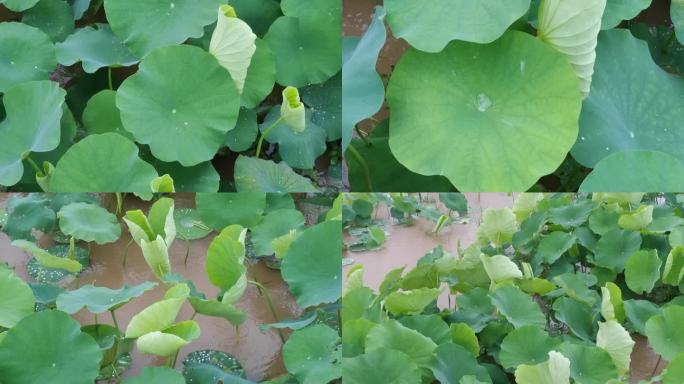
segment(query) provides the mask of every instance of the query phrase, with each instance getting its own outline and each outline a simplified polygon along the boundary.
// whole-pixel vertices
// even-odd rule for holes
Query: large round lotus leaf
[[[554,223],[561,225],[566,228],[571,227],[577,227],[586,222],[593,208],[593,203],[589,200],[578,200],[566,205],[562,205],[558,207],[551,208],[549,211],[549,220]]]
[[[658,255],[656,250],[640,250],[632,255],[628,260],[625,269],[625,277],[627,285],[632,291],[638,294],[643,294],[651,292],[660,277],[660,270],[662,262]]]
[[[651,317],[646,323],[645,331],[649,342],[653,349],[667,360],[671,360],[684,351],[684,334],[681,330],[681,326],[684,322],[684,307],[676,305],[672,305],[662,309],[662,314]]]
[[[518,288],[514,286],[502,286],[491,294],[492,301],[506,319],[517,328],[529,325],[544,328],[546,324],[546,319],[537,303],[531,297],[524,293]]]
[[[36,301],[34,295],[30,286],[12,272],[8,270],[0,270],[0,307],[4,308],[0,314],[0,327],[9,328],[13,327],[23,318],[33,313]]]
[[[56,304],[58,309],[70,314],[76,313],[85,307],[92,313],[98,314],[113,310],[154,288],[157,284],[150,282],[145,282],[135,286],[125,285],[118,289],[112,289],[105,287],[97,287],[93,285],[85,285],[76,290],[68,291],[61,294],[57,297]]]
[[[499,358],[503,367],[508,368],[514,368],[521,364],[536,365],[548,359],[548,353],[558,345],[558,341],[552,338],[543,330],[537,327],[531,326],[526,326],[511,331],[503,340],[501,344],[501,349],[499,353]]]
[[[236,125],[240,103],[240,97],[234,83],[225,69],[221,67],[212,55],[197,47],[185,45],[161,48],[156,50],[145,58],[141,64],[137,73],[125,80],[117,92],[117,106],[121,111],[121,118],[126,129],[133,134],[138,142],[149,145],[154,156],[163,161],[170,162],[177,161],[186,166],[192,166],[212,159],[222,144],[226,133]]]
[[[2,22],[0,26],[0,92],[4,92],[14,85],[33,80],[46,80],[55,69],[57,65],[54,46],[47,35],[38,29],[21,23],[9,22]]]
[[[143,57],[156,48],[164,46],[180,44],[189,38],[198,38],[204,34],[204,27],[216,21],[217,9],[224,2],[220,0],[152,0],[148,1],[126,0],[105,0],[104,5],[108,20],[115,34],[139,57]]]
[[[396,291],[389,294],[386,299],[385,304],[386,309],[392,314],[396,316],[410,314],[415,314],[423,312],[424,309],[438,298],[442,292],[442,290],[438,288],[432,288],[423,287],[404,291]]]
[[[341,350],[340,337],[336,331],[326,325],[318,324],[294,332],[283,346],[283,360],[288,372],[296,376],[300,383],[307,384],[327,383],[342,376],[341,365]]]
[[[0,0],[0,4],[4,4],[9,10],[16,12],[21,12],[34,6],[38,3],[39,0]]]
[[[9,331],[0,345],[0,376],[6,384],[46,383],[63,384],[92,384],[98,375],[102,353],[98,345],[92,337],[82,332],[78,323],[63,312],[52,310],[46,310],[34,314],[25,318]]]
[[[626,151],[614,153],[604,158],[597,163],[594,169],[585,179],[579,188],[581,192],[599,192],[649,191],[675,192],[684,190],[684,165],[680,159],[669,154],[656,151]]]
[[[559,351],[570,360],[570,376],[579,384],[604,384],[619,376],[609,354],[602,349],[594,346],[566,342],[559,347]]]
[[[303,2],[296,0],[285,0],[281,2],[281,7],[285,16],[278,18],[271,26],[264,39],[275,54],[278,84],[297,87],[324,82],[333,76],[341,69],[341,27],[342,3],[337,0],[319,0]]]
[[[139,61],[112,31],[108,24],[95,24],[95,27],[89,26],[80,29],[70,36],[62,43],[56,45],[58,61],[62,64],[68,66],[72,65],[80,61],[84,70],[88,73],[94,73],[99,69],[105,67],[130,66]]]
[[[304,132],[296,132],[291,129],[286,122],[282,121],[277,124],[277,126],[270,131],[266,139],[269,142],[278,144],[278,152],[285,162],[293,168],[304,169],[313,169],[316,159],[325,152],[327,148],[326,141],[326,132],[320,127],[314,124],[311,120],[311,110],[306,110],[306,124]],[[280,118],[280,107],[273,107],[260,127],[262,133]]]
[[[199,214],[205,224],[219,231],[230,225],[237,224],[250,228],[256,225],[260,221],[266,205],[266,198],[265,194],[257,193],[198,193],[196,196],[196,203]]]
[[[263,36],[268,30],[270,26],[282,13],[280,7],[279,1],[273,0],[231,0],[230,5],[234,7],[237,14],[240,18],[249,24],[254,32],[259,36]]]
[[[491,379],[485,367],[478,364],[477,360],[465,349],[459,345],[451,343],[446,343],[439,346],[435,351],[434,356],[428,365],[429,368],[440,383],[463,383],[464,376],[473,376],[483,383],[492,383]]]
[[[312,85],[301,90],[301,97],[305,104],[311,108],[311,122],[316,125],[322,128],[326,131],[328,142],[339,140],[341,137],[341,125],[342,103],[341,97],[342,89],[342,74],[340,73],[321,84]]]
[[[679,122],[684,121],[684,108],[680,108],[679,100],[684,92],[684,80],[666,73],[653,62],[646,43],[633,37],[628,30],[616,29],[602,32],[599,37],[594,79],[590,95],[584,102],[580,119],[580,136],[572,151],[573,157],[581,164],[588,167],[593,167],[608,155],[629,150],[655,150],[667,153],[684,161],[684,148],[680,144],[684,139],[684,130]]]
[[[101,91],[90,98],[83,112],[82,118],[84,127],[89,134],[100,134],[112,132],[120,134],[128,139],[133,140],[131,133],[125,130],[121,121],[119,109],[116,106],[116,91],[106,89]]]
[[[233,130],[229,131],[226,135],[224,143],[232,152],[240,152],[248,150],[254,143],[257,137],[258,133],[257,114],[255,110],[251,109],[241,108],[236,126]]]
[[[62,281],[67,277],[72,276],[80,272],[72,273],[62,268],[45,266],[45,259],[42,264],[36,257],[32,257],[28,262],[26,267],[28,275],[35,280],[41,283],[56,283]],[[90,258],[88,250],[82,247],[76,246],[74,252],[74,260],[80,264],[85,269],[90,263]],[[68,259],[70,252],[70,247],[67,245],[57,245],[47,249],[48,254],[61,259]]]
[[[116,217],[105,209],[96,205],[85,203],[72,203],[62,208],[57,214],[61,231],[66,235],[81,240],[88,242],[94,241],[98,244],[104,244],[116,241],[121,236],[121,228]]]
[[[174,210],[174,218],[176,225],[177,233],[180,238],[186,240],[196,240],[207,236],[211,231],[211,229],[205,229],[197,210],[190,208],[179,208]]]
[[[254,108],[260,104],[272,91],[274,86],[276,73],[275,60],[273,53],[267,44],[262,39],[256,39],[256,50],[249,66],[242,95],[241,102],[244,107],[250,108]]]
[[[630,20],[637,16],[641,11],[649,7],[652,1],[653,0],[607,0],[606,8],[603,15],[601,27],[603,29],[610,29],[616,27],[624,20]]]
[[[438,347],[431,339],[412,329],[405,327],[395,320],[389,320],[372,328],[368,333],[366,340],[366,353],[371,352],[375,350],[387,348],[403,352],[409,356],[413,362],[420,366],[424,366],[432,360],[434,351]],[[466,351],[469,357],[473,357]]]
[[[663,384],[676,384],[684,382],[684,352],[676,357],[668,364],[667,368],[662,377]]]
[[[576,336],[588,342],[593,342],[596,325],[595,317],[597,316],[590,306],[585,303],[566,297],[561,297],[554,302],[553,307],[557,319],[565,323]]]
[[[429,54],[409,49],[396,67],[388,88],[388,99],[392,112],[390,119],[390,146],[397,159],[410,170],[425,175],[445,175],[460,191],[499,191],[526,190],[537,182],[539,178],[554,171],[562,163],[577,137],[581,97],[573,68],[563,56],[528,34],[511,31],[492,44],[485,45],[455,42],[438,54]]]
[[[576,243],[576,239],[574,235],[560,231],[554,231],[547,235],[542,237],[539,243],[537,250],[536,257],[549,264],[553,263],[557,260]]]
[[[342,364],[342,379],[345,384],[362,384],[381,383],[404,384],[421,384],[421,375],[417,365],[413,362],[407,354],[393,349],[379,349],[351,358],[344,358]]]
[[[90,135],[70,148],[57,164],[49,186],[50,192],[79,192],[88,191],[111,192],[146,192],[150,190],[150,182],[158,175],[153,167],[138,157],[138,147],[131,141],[116,133],[108,133],[97,135]]]
[[[271,256],[274,252],[271,242],[275,239],[288,234],[292,230],[301,230],[305,223],[304,215],[299,211],[294,209],[286,209],[282,210],[276,210],[268,213],[259,224],[252,229],[251,236],[255,256]]]
[[[74,31],[75,25],[72,10],[66,0],[41,0],[32,8],[23,13],[22,22],[26,24],[40,29],[50,37],[55,42],[62,41]]]
[[[7,203],[6,207],[8,215],[2,228],[3,232],[9,235],[11,240],[34,240],[32,232],[35,230],[45,233],[50,232],[54,227],[56,223],[56,214],[50,207],[50,201],[43,195],[34,194],[26,196],[16,195],[10,197]]]
[[[364,36],[357,40],[353,37],[348,37],[344,39],[354,44],[353,50],[343,57],[342,81],[344,85],[342,89],[343,107],[343,128],[342,137],[344,150],[351,141],[355,124],[366,118],[370,117],[378,111],[384,103],[385,93],[384,83],[376,70],[376,65],[380,52],[386,41],[387,33],[384,23],[386,13],[383,8],[377,6],[373,20]]]
[[[3,99],[6,116],[5,120],[0,123],[0,140],[3,144],[0,148],[0,185],[11,186],[20,181],[24,172],[22,161],[23,155],[28,152],[50,152],[59,146],[61,133],[60,124],[66,92],[56,83],[51,81],[31,81],[7,89]],[[0,29],[0,40],[3,33]]]
[[[433,340],[437,345],[451,341],[452,336],[448,325],[440,316],[432,314],[434,315],[417,315],[401,317],[397,320],[404,326],[417,331]],[[346,332],[347,324],[344,324]]]
[[[206,374],[212,373],[229,374],[238,377],[244,377],[245,373],[244,369],[238,360],[233,356],[223,351],[211,350],[201,350],[190,352],[183,362],[183,374],[189,382],[201,384],[212,384],[215,382],[210,382],[199,379],[199,377],[204,377],[204,375],[199,375],[202,371],[207,370]],[[197,370],[192,370],[192,368],[200,366],[203,368]],[[229,380],[225,383],[232,383]],[[206,369],[209,367],[214,369]]]
[[[341,296],[341,273],[342,242],[341,221],[327,221],[308,228],[292,243],[283,260],[281,269],[283,278],[286,281],[301,307],[307,307],[325,303],[336,302]]]
[[[634,253],[640,249],[642,240],[640,234],[634,231],[613,230],[603,235],[598,241],[596,245],[594,257],[596,264],[603,267],[612,269],[619,272],[623,271],[628,260]]]
[[[276,163],[272,161],[243,156],[239,156],[236,162],[234,173],[236,188],[239,192],[277,192],[281,193],[290,192],[316,192],[317,190],[310,180],[296,173],[286,163]]]
[[[646,300],[624,300],[624,306],[626,317],[636,331],[645,336],[645,323],[653,316],[660,314],[660,308],[655,304]]]
[[[186,384],[183,376],[175,370],[167,367],[145,367],[140,375],[123,380],[122,384]]]

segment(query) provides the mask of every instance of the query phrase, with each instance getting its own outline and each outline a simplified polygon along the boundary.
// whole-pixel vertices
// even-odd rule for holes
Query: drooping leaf
[[[663,268],[662,282],[669,285],[678,286],[684,277],[684,246],[677,245],[671,250],[667,257],[665,265]]]
[[[385,306],[389,312],[396,316],[410,314],[416,314],[420,313],[441,294],[442,290],[438,288],[419,288],[410,290],[393,292],[388,295],[385,302]]]
[[[519,268],[509,257],[502,255],[498,255],[490,257],[482,254],[480,258],[487,274],[493,283],[497,283],[523,277],[522,272]]]
[[[11,245],[21,248],[32,255],[43,267],[55,269],[62,269],[71,273],[75,274],[79,272],[83,269],[83,265],[76,260],[52,255],[47,251],[38,247],[35,243],[23,240],[14,240]]]
[[[431,362],[434,351],[438,347],[431,339],[414,330],[405,327],[395,320],[389,320],[372,328],[368,333],[366,340],[366,352],[371,352],[376,350],[393,349],[404,353],[410,357],[411,361],[420,366],[425,366]],[[468,352],[462,349],[469,358],[473,358]]]

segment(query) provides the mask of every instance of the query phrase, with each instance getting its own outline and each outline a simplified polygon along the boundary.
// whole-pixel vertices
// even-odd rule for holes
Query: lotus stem
[[[167,364],[168,367],[172,369],[174,369],[178,355],[180,350],[177,351],[168,357]]]
[[[29,155],[25,155],[24,159],[34,170],[38,176],[39,176],[43,175],[43,171],[40,168],[35,162]]]
[[[121,193],[120,192],[116,192],[115,194],[117,203],[116,210],[116,215],[120,217],[123,212],[123,197]]]
[[[194,311],[192,317],[191,315],[190,320],[194,320],[198,313],[197,311]]]
[[[113,86],[112,75],[112,68],[110,67],[108,67],[108,85],[110,90],[114,90]]]
[[[94,324],[97,325],[99,324],[98,319],[98,315],[96,314],[94,314]]]
[[[212,229],[203,223],[198,221],[193,221],[193,226],[200,229],[208,231],[211,231]]]
[[[269,291],[265,286],[258,282],[252,280],[248,280],[248,283],[255,285],[259,290],[264,297],[268,307],[276,323],[280,321],[279,320],[271,299]],[[282,333],[281,329],[277,329],[280,338],[283,343],[286,341]]]
[[[653,379],[653,378],[655,375],[659,365],[662,359],[662,357],[663,356],[659,355],[655,366],[651,374],[649,379]]]
[[[352,156],[359,164],[362,168],[366,181],[367,186],[369,191],[373,191],[372,185],[369,167],[363,158],[357,150],[351,145],[348,146],[348,151]]]
[[[120,334],[121,334],[121,330],[119,326],[119,324],[116,317],[115,312],[114,310],[110,310],[110,312],[112,319],[113,323],[115,327],[119,333]]]
[[[186,248],[186,252],[185,256],[184,265],[185,266],[187,267],[187,263],[190,251],[190,241],[187,239],[185,239]]]
[[[132,244],[134,241],[132,238],[127,244],[124,250],[124,253],[123,258],[122,267],[125,267],[129,249]]]
[[[362,140],[365,146],[370,146],[370,142],[368,141],[366,137],[358,126],[356,126],[354,127],[357,134]]]
[[[265,130],[259,139],[257,146],[256,151],[255,157],[259,159],[264,140],[273,129],[282,121],[282,117],[279,118],[279,119],[275,121],[272,125]]]

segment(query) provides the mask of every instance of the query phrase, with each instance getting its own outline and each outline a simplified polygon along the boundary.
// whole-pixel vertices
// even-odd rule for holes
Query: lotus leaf
[[[199,338],[201,331],[198,323],[193,320],[188,320],[173,325],[162,331],[154,331],[140,336],[137,341],[137,347],[141,352],[161,356],[169,356],[174,354],[181,348],[193,340]]]
[[[112,311],[127,303],[133,299],[154,288],[157,284],[149,282],[145,282],[135,286],[125,285],[118,289],[113,289],[91,285],[85,285],[76,290],[63,292],[57,297],[56,304],[58,309],[73,315],[85,307],[92,313],[99,314],[108,311]]]
[[[111,214],[105,209],[97,205],[85,203],[72,203],[61,208],[57,215],[59,219],[60,230],[66,235],[81,240],[88,242],[94,241],[98,244],[104,244],[113,242],[119,239],[121,232],[121,228],[115,215]]]
[[[663,270],[662,283],[677,286],[681,282],[684,277],[684,247],[677,245],[669,253]]]
[[[197,193],[196,198],[197,210],[204,223],[216,230],[221,230],[227,226],[233,224],[238,224],[248,228],[255,226],[261,220],[266,204],[266,198],[265,194],[259,193]]]
[[[61,64],[69,66],[81,61],[84,70],[88,73],[94,73],[99,69],[105,67],[128,66],[134,65],[139,61],[112,31],[108,24],[95,24],[95,26],[88,26],[80,29],[68,37],[63,42],[56,45],[56,51],[57,59]]]
[[[632,339],[627,331],[616,321],[609,321],[605,322],[599,322],[599,329],[596,338],[596,345],[608,352],[616,367],[619,375],[623,375],[629,371],[631,356],[633,348],[635,343]]]
[[[23,13],[22,23],[38,28],[48,35],[52,41],[57,42],[62,41],[73,32],[75,25],[72,10],[68,3],[63,0],[40,0],[35,6]]]
[[[222,380],[227,384],[242,384],[251,383],[253,382],[241,379],[245,374],[244,369],[238,360],[229,354],[221,351],[213,350],[199,350],[190,353],[183,362],[183,374],[187,381],[202,384],[210,384],[218,380]]]
[[[31,8],[37,4],[39,0],[2,0],[0,3],[4,4],[8,9],[17,12],[21,12]]]
[[[166,367],[145,367],[140,375],[134,377],[128,378],[123,381],[123,384],[184,384],[185,382],[184,377],[174,370]]]
[[[477,362],[467,350],[458,345],[450,343],[445,343],[437,347],[435,351],[434,356],[429,363],[429,367],[436,379],[441,383],[461,383],[464,377],[469,376],[473,376],[485,383],[492,383],[491,379],[486,369]]]
[[[556,351],[550,351],[548,354],[548,361],[534,365],[519,365],[515,371],[515,379],[518,384],[570,384],[570,360],[562,354]]]
[[[597,242],[594,258],[597,265],[612,269],[618,271],[623,271],[630,256],[640,249],[642,239],[638,232],[619,230],[612,230],[603,235]]]
[[[570,376],[579,384],[604,384],[618,377],[617,371],[609,354],[601,348],[587,345],[566,342],[559,347],[559,351],[570,360]]]
[[[274,87],[276,76],[275,56],[267,43],[260,39],[256,39],[256,50],[252,58],[251,63],[247,71],[244,88],[242,91],[242,106],[249,108],[254,108],[270,94]]]
[[[624,20],[629,20],[635,17],[643,10],[649,7],[652,1],[653,0],[608,0],[606,6],[605,11],[603,15],[601,29],[610,29],[616,27]]]
[[[7,203],[7,215],[2,230],[13,240],[21,239],[30,240],[34,239],[32,232],[35,230],[45,233],[49,232],[54,228],[56,221],[56,214],[50,207],[50,201],[43,196],[36,194],[25,196],[12,196]]]
[[[642,294],[651,292],[660,277],[660,270],[662,262],[658,255],[656,250],[640,250],[632,255],[628,260],[625,269],[625,276],[628,287],[634,292],[638,294]]]
[[[317,190],[308,179],[295,173],[290,167],[283,163],[276,163],[272,161],[242,156],[239,156],[235,166],[235,179],[236,187],[239,192],[277,192],[281,193],[286,192],[316,192]]]
[[[684,320],[684,306],[673,305],[662,309],[661,314],[650,317],[645,326],[645,332],[648,337],[649,343],[654,350],[668,360],[672,360],[681,353],[684,352],[684,334],[678,330]]]
[[[3,58],[0,62],[0,92],[7,92],[11,87],[28,81],[39,80],[47,80],[51,72],[55,70],[57,62],[54,46],[47,35],[38,29],[25,24],[12,22],[3,22],[0,26],[0,54]],[[41,114],[33,114],[33,118],[38,118]],[[26,119],[32,116],[25,116]]]
[[[116,106],[116,92],[111,90],[103,90],[91,97],[87,104],[82,117],[84,126],[88,133],[93,134],[101,134],[111,132],[117,133],[133,141],[132,135],[124,129],[120,116],[120,112]]]
[[[205,229],[198,213],[196,209],[188,208],[180,208],[174,210],[174,218],[177,231],[178,237],[184,240],[194,240],[206,237],[211,231],[211,229]]]
[[[244,88],[248,70],[256,50],[256,36],[248,24],[238,18],[233,7],[229,5],[223,5],[219,7],[217,24],[212,36],[209,48],[209,52],[215,56],[220,64],[229,72],[239,92],[242,93]]]
[[[228,146],[231,151],[236,152],[244,151],[249,149],[255,141],[258,134],[257,116],[256,111],[251,109],[241,108],[236,126],[235,128],[227,133],[224,144]]]
[[[517,230],[516,218],[512,211],[508,208],[488,208],[483,212],[481,225],[478,229],[478,235],[481,234],[490,242],[499,247],[511,241],[513,235]]]
[[[406,353],[391,349],[381,348],[368,353],[351,358],[344,358],[342,363],[343,381],[346,384],[367,384],[383,382],[398,384],[419,384],[422,382],[420,373],[417,366]]]
[[[372,328],[368,333],[366,340],[366,352],[371,352],[379,349],[383,349],[387,348],[403,352],[409,356],[413,362],[419,366],[425,366],[430,363],[433,354],[437,346],[432,340],[414,330],[405,327],[395,320],[390,320]],[[463,349],[470,359],[472,357],[468,352]]]
[[[385,302],[385,306],[389,312],[396,316],[407,314],[416,314],[422,312],[428,305],[436,300],[442,292],[442,290],[438,288],[419,288],[410,290],[393,292],[388,295]]]
[[[282,116],[280,108],[273,107],[260,127],[263,135],[274,123],[278,124],[266,135],[266,141],[279,144],[279,153],[282,157],[284,161],[292,167],[302,169],[312,169],[317,158],[326,151],[326,132],[321,128],[311,122],[311,110],[306,111],[306,128],[299,132],[294,130],[284,119],[278,122],[278,119]]]
[[[272,246],[272,241],[280,237],[288,234],[292,230],[301,230],[305,222],[303,214],[297,210],[291,209],[285,210],[277,210],[269,212],[258,225],[253,228],[251,238],[254,250],[256,256],[269,256],[273,254],[274,250]]]
[[[549,352],[553,350],[558,346],[559,342],[548,335],[545,331],[534,326],[524,326],[510,332],[502,341],[499,356],[502,365],[506,368],[514,368],[522,364],[535,365],[547,361]]]
[[[289,338],[283,347],[284,363],[289,372],[297,377],[302,384],[309,384],[326,383],[341,377],[342,373],[340,361],[341,357],[340,337],[336,331],[325,325],[319,324],[295,331]]]
[[[546,320],[537,303],[533,301],[531,297],[525,294],[518,288],[514,286],[502,286],[491,294],[492,301],[506,319],[517,328],[529,325],[544,328],[546,324]]]
[[[23,318],[33,313],[36,301],[34,295],[30,286],[11,271],[0,270],[0,306],[4,309],[0,314],[0,327],[9,328],[13,327]]]

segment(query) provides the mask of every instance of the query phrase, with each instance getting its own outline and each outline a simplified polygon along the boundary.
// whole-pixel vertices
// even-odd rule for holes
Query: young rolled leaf
[[[293,87],[288,86],[283,90],[282,95],[283,99],[280,110],[282,118],[286,123],[294,132],[299,133],[303,132],[306,127],[306,113],[304,105],[301,101],[298,89]]]
[[[245,249],[244,243],[238,240],[246,230],[240,226],[228,226],[220,234],[213,239],[207,251],[207,255],[205,267],[210,282],[224,291],[222,301],[223,303],[232,304],[236,302],[243,294],[247,286],[246,269],[244,265]]]
[[[619,375],[623,375],[629,371],[632,351],[635,343],[631,338],[629,334],[617,321],[612,320],[605,322],[599,322],[599,330],[596,337],[596,345],[609,353],[617,369]]]
[[[218,20],[211,39],[209,48],[209,52],[216,57],[220,65],[224,67],[229,72],[241,95],[242,94],[250,65],[256,50],[256,46],[255,42],[257,37],[252,31],[251,27],[246,23],[238,18],[233,7],[229,5],[221,5],[218,11]]]

